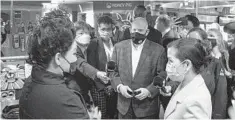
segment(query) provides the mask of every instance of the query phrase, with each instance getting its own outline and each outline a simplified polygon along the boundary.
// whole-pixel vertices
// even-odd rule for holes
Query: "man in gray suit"
[[[148,28],[148,24],[145,18],[137,17],[132,23],[131,31],[131,35],[132,39],[126,40],[116,44],[114,50],[112,60],[116,62],[117,66],[117,71],[118,75],[113,78],[111,82],[113,86],[118,93],[118,104],[119,118],[122,119],[156,119],[160,117],[158,116],[160,107],[159,104],[159,89],[153,85],[153,81],[154,77],[158,75],[160,72],[165,70],[166,60],[167,62],[166,56],[165,49],[160,45],[151,41],[146,38],[149,32]]]

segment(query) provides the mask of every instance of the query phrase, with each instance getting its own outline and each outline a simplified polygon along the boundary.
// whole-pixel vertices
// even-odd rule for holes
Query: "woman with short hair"
[[[164,119],[211,119],[212,109],[211,96],[203,78],[200,73],[200,68],[206,64],[207,59],[207,55],[205,50],[200,40],[188,38],[186,39],[182,39],[174,41],[168,45],[167,55],[168,59],[167,63],[166,68],[167,75],[171,80],[180,82],[180,84],[174,93],[167,107],[164,115]]]

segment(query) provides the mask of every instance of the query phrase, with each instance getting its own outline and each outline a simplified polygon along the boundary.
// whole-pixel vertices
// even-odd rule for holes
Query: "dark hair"
[[[200,26],[200,22],[199,22],[198,18],[192,15],[186,15],[185,18],[189,21],[191,21],[194,27],[199,27]]]
[[[147,10],[144,5],[137,5],[134,9],[134,15],[135,19],[137,17],[146,17],[145,14],[146,9]]]
[[[91,26],[85,22],[83,21],[78,21],[74,23],[75,31],[77,31],[83,29],[81,30],[87,29],[90,33],[91,29]]]
[[[191,61],[195,72],[198,73],[200,72],[200,68],[205,65],[207,64],[208,60],[211,57],[208,57],[201,41],[196,39],[191,38],[187,38],[185,39],[180,39],[172,42],[167,46],[168,48],[172,47],[176,49],[177,49],[176,57],[181,61],[183,61],[187,59]]]
[[[97,21],[98,25],[103,24],[101,23],[106,24],[114,24],[114,22],[111,17],[110,17],[106,15],[99,17]]]
[[[59,8],[57,8],[48,13],[40,20],[40,24],[36,27],[36,29],[33,34],[32,39],[32,46],[31,50],[29,54],[31,55],[30,57],[32,61],[31,63],[47,68],[51,60],[52,60],[56,53],[60,53],[63,55],[67,52],[73,41],[75,36],[75,32],[73,24],[70,20],[67,12]]]
[[[188,35],[193,32],[197,32],[202,39],[201,42],[202,43],[204,48],[209,56],[210,52],[211,54],[212,48],[210,41],[208,40],[208,36],[206,32],[202,29],[198,27],[194,28],[192,28],[188,33]]]

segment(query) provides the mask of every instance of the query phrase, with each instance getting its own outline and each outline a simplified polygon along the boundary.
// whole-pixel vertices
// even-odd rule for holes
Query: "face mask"
[[[90,41],[91,38],[89,34],[84,34],[80,36],[75,38],[75,40],[79,43],[77,44],[81,44],[83,46],[87,45],[91,42]]]
[[[178,69],[181,64],[182,66],[182,61],[177,67],[172,65],[167,64],[166,67],[167,76],[172,80],[175,81],[182,82],[184,80],[185,76],[185,75],[187,71],[183,73],[179,73],[178,71],[180,71]]]
[[[131,33],[131,36],[133,43],[138,45],[139,44],[144,43],[142,42],[146,39],[146,35],[138,33],[139,32],[133,32],[135,33]]]
[[[99,31],[100,38],[101,37],[105,39],[108,39],[112,37],[112,33],[105,31]]]
[[[69,65],[69,72],[67,72],[60,66],[59,65],[60,68],[63,72],[64,77],[67,77],[71,72],[72,74],[71,69],[71,63],[64,57],[63,57]]]
[[[213,48],[217,45],[216,40],[217,39],[209,39],[211,43],[212,48]]]

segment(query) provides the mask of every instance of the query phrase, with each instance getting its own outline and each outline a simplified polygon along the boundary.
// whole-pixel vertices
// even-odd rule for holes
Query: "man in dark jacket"
[[[19,109],[21,119],[88,119],[89,117],[82,95],[78,92],[68,88],[66,84],[66,74],[70,71],[71,63],[75,62],[77,61],[76,52],[77,45],[74,41],[73,30],[72,32],[73,27],[68,15],[63,11],[59,9],[57,9],[48,13],[44,16],[40,22],[40,25],[34,34],[36,36],[34,42],[40,40],[38,44],[32,48],[32,59],[34,62],[32,73],[23,88],[19,103]]]
[[[167,15],[164,14],[159,16],[158,17],[156,20],[155,25],[155,29],[156,29],[161,32],[162,36],[162,38],[160,42],[161,46],[162,45],[165,49],[169,43],[179,38],[176,32],[174,32],[171,28],[171,22],[172,24],[170,17]]]
[[[150,26],[148,26],[149,32],[148,36],[147,34],[147,39],[156,43],[160,44],[160,39],[161,41],[162,36],[161,32],[160,32],[152,27]],[[138,17],[142,17],[146,19],[147,12],[145,6],[141,5],[139,5],[135,7],[133,11],[134,15],[133,17],[134,19]],[[130,29],[126,29],[124,32],[124,40],[130,39],[131,37],[130,33]]]

